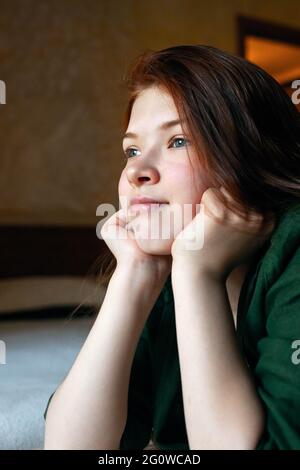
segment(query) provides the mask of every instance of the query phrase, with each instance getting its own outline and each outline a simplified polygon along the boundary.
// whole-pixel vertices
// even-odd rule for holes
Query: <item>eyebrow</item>
[[[162,130],[166,130],[179,124],[182,124],[182,120],[178,119],[174,120],[173,120],[165,122],[158,126],[157,129]],[[124,133],[123,140],[126,138],[137,138],[138,136],[138,134],[130,132]]]

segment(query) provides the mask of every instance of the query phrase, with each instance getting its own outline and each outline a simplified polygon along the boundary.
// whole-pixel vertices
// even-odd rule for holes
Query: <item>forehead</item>
[[[131,121],[143,119],[151,119],[151,122],[157,122],[157,124],[163,120],[171,119],[175,119],[179,118],[177,109],[175,105],[174,101],[171,95],[164,89],[160,88],[156,86],[144,90],[139,94],[134,103],[132,108],[130,120]]]

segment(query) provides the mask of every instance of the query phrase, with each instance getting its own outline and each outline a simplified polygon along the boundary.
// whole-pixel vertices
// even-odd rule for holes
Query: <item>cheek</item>
[[[171,184],[171,192],[173,187],[174,188],[172,193],[170,195],[170,200],[171,200],[180,204],[193,204],[200,203],[202,195],[206,188],[204,181],[197,175],[193,178],[192,170],[190,165],[183,164],[185,165],[180,165],[174,166],[168,169],[168,180]]]
[[[173,182],[174,181],[178,186],[183,187],[187,185],[191,181],[192,175],[191,177],[191,172],[189,168],[190,167],[185,164],[180,164],[174,165],[174,164],[165,169],[165,176],[166,174],[168,180]]]

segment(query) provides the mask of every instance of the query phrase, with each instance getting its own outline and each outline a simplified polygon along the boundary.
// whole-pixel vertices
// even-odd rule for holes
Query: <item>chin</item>
[[[172,206],[166,205],[161,209],[161,213],[164,214],[165,219],[160,219],[155,212],[153,217],[149,216],[149,212],[141,212],[130,224],[135,235],[136,242],[141,250],[148,254],[159,255],[171,255],[171,250],[175,237],[183,230],[181,218],[183,217],[177,215],[175,209],[174,214],[171,213]],[[151,238],[151,233],[153,234],[153,238]]]

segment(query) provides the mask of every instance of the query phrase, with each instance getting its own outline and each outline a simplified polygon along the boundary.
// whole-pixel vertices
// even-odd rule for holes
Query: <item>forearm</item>
[[[46,420],[45,449],[118,449],[120,440],[126,423],[128,391],[131,368],[138,340],[148,316],[156,300],[163,285],[158,283],[153,276],[153,281],[143,273],[143,269],[135,267],[126,269],[117,267],[110,281],[101,309],[87,338],[70,371],[50,402]]]
[[[233,319],[225,284],[200,270],[173,263],[172,278],[178,346],[182,384],[185,418],[190,449],[254,449],[264,424],[264,412],[248,368],[242,357],[238,346]]]

